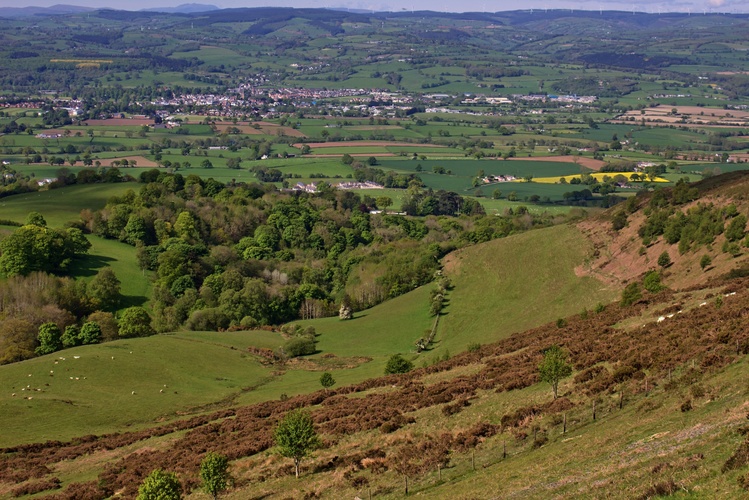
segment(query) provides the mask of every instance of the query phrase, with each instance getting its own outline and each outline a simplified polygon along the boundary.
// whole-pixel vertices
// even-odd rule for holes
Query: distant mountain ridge
[[[50,7],[39,7],[35,6],[23,7],[0,7],[0,17],[11,18],[26,17],[41,16],[60,15],[94,11],[98,9],[86,7],[72,5],[58,4]]]
[[[141,11],[151,12],[174,13],[179,13],[184,14],[206,12],[216,10],[220,10],[219,6],[209,4],[187,3],[189,4],[184,4],[174,7],[157,7],[145,9],[141,9]]]
[[[0,17],[9,18],[16,18],[40,16],[46,16],[72,14],[97,11],[101,8],[86,7],[73,5],[58,4],[53,6],[47,7],[32,6],[26,7],[0,7]],[[147,12],[154,12],[178,14],[185,14],[205,12],[216,10],[220,10],[219,6],[208,4],[188,3],[173,7],[156,7],[140,10]]]

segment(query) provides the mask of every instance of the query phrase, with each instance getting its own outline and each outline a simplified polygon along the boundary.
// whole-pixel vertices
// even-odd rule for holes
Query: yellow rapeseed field
[[[600,182],[606,177],[612,178],[618,175],[622,175],[630,179],[633,174],[640,176],[647,175],[636,172],[601,172],[599,173],[593,173],[589,174]],[[576,174],[574,175],[570,175],[554,177],[547,177],[533,178],[533,182],[544,183],[559,183],[560,179],[564,179],[568,183],[574,178],[580,178],[582,175]],[[668,180],[661,177],[656,177],[652,182],[669,182]]]

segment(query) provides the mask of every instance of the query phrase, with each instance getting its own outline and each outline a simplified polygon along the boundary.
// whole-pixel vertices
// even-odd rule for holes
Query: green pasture
[[[2,218],[20,222],[24,222],[29,212],[36,211],[42,214],[50,227],[62,227],[66,222],[79,219],[80,211],[87,208],[93,210],[104,207],[111,196],[120,196],[130,189],[139,190],[139,185],[131,183],[106,183],[104,184],[89,184],[69,186],[64,188],[21,194],[0,199],[0,211]]]
[[[448,305],[440,323],[438,339],[440,347],[455,352],[463,351],[471,343],[490,343],[535,326],[579,313],[586,308],[591,309],[599,302],[606,304],[616,297],[617,291],[608,288],[596,279],[577,277],[575,267],[584,264],[590,250],[578,229],[570,225],[560,225],[519,234],[460,250],[450,256],[445,271],[454,286],[448,297]]]
[[[200,50],[185,52],[174,52],[171,57],[189,59],[196,58],[209,65],[222,65],[231,66],[245,64],[254,62],[252,58],[239,54],[233,50],[221,47],[204,45]]]
[[[73,262],[70,271],[71,277],[92,278],[101,268],[110,267],[120,281],[122,300],[120,304],[121,309],[133,306],[146,306],[152,292],[150,274],[141,270],[136,257],[136,249],[132,246],[116,240],[107,239],[92,235],[87,235],[88,239],[92,245],[87,255],[80,259]]]
[[[327,178],[333,178],[337,176],[344,178],[348,175],[352,175],[352,170],[351,166],[341,163],[339,159],[318,159],[314,158],[304,159],[290,159],[273,167],[284,173],[289,173],[300,176],[304,179],[310,179],[310,175],[323,173]],[[289,183],[297,180],[295,179],[289,179]]]
[[[288,366],[292,369],[255,391],[243,394],[239,401],[243,403],[252,403],[272,398],[278,398],[283,392],[289,396],[320,389],[319,376],[332,361],[325,356],[332,354],[343,360],[365,357],[371,360],[360,360],[358,366],[346,369],[329,368],[339,386],[383,375],[386,361],[392,354],[400,353],[418,363],[432,355],[429,350],[415,354],[414,345],[432,326],[435,319],[428,314],[431,286],[427,285],[406,294],[387,301],[368,310],[357,312],[352,320],[342,321],[335,317],[294,322],[304,327],[313,326],[318,336],[318,353],[306,358],[319,364],[318,372],[293,369],[293,362]]]
[[[0,405],[4,408],[0,421],[4,431],[0,436],[0,446],[51,440],[65,440],[81,434],[98,434],[153,425],[162,418],[168,419],[200,411],[201,407],[233,396],[270,376],[270,371],[234,345],[185,336],[173,337],[160,335],[142,339],[123,340],[97,345],[68,349],[30,360],[0,367]],[[244,335],[249,338],[252,334],[232,333],[234,337]]]
[[[353,320],[342,322],[335,318],[298,322],[305,326],[314,326],[318,334],[318,353],[307,358],[312,369],[291,361],[285,366],[264,367],[245,350],[249,345],[273,350],[285,342],[281,334],[264,331],[236,332],[183,332],[74,348],[22,362],[0,367],[0,385],[6,389],[0,394],[0,405],[8,410],[0,418],[4,431],[0,437],[0,446],[57,439],[65,440],[81,434],[80,429],[95,434],[141,428],[162,420],[198,413],[214,404],[246,404],[320,389],[319,378],[323,370],[332,371],[339,386],[382,375],[387,357],[397,352],[414,358],[413,343],[431,327],[433,320],[428,313],[430,287],[426,286],[356,315]]]
[[[564,200],[564,193],[588,188],[588,186],[580,185],[538,183],[532,182],[509,182],[485,185],[475,189],[482,193],[483,196],[488,197],[493,196],[493,192],[498,189],[501,193],[501,198],[506,199],[510,193],[515,193],[517,199],[525,202],[530,196],[537,195],[543,199],[547,197],[552,201],[556,202]]]
[[[491,193],[487,196],[476,198],[484,208],[487,214],[502,215],[507,210],[512,209],[514,210],[520,206],[524,206],[530,213],[537,214],[541,214],[546,213],[558,215],[568,214],[573,207],[568,205],[540,204],[530,204],[525,201],[526,196],[531,196],[520,193],[516,193],[521,201],[512,202],[507,200],[506,198],[510,191],[504,191],[500,188],[503,196],[499,199],[494,199],[490,197]],[[552,193],[555,197],[549,196],[552,200],[557,201],[556,193]]]
[[[571,136],[578,138],[610,143],[614,135],[621,141],[628,138],[627,134],[631,134],[631,140],[645,144],[656,146],[664,146],[671,145],[678,148],[691,144],[705,143],[706,136],[696,131],[662,127],[640,127],[637,121],[630,124],[600,124],[597,129],[585,129]]]
[[[460,148],[446,147],[442,147],[426,144],[424,145],[402,146],[388,146],[387,149],[392,153],[398,155],[404,154],[409,155],[414,155],[412,154],[433,156],[459,158],[465,156],[465,152]]]

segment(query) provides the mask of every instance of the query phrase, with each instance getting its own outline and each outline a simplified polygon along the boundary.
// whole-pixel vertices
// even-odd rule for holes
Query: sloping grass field
[[[449,303],[440,324],[438,338],[439,346],[454,352],[464,351],[470,343],[491,343],[520,331],[580,312],[585,308],[592,309],[599,302],[605,304],[615,299],[617,291],[611,290],[595,279],[578,277],[573,269],[583,263],[589,250],[581,233],[573,225],[560,225],[524,233],[459,250],[446,257],[445,274],[451,279],[454,289],[449,295]]]
[[[0,211],[3,219],[24,222],[29,212],[35,211],[42,214],[50,227],[62,227],[66,222],[79,219],[80,211],[87,208],[92,210],[104,207],[111,196],[119,196],[123,194],[129,189],[138,190],[140,186],[133,183],[89,184],[70,186],[63,189],[56,189],[22,194],[0,199]]]
[[[50,355],[0,367],[0,386],[4,388],[0,396],[0,405],[3,409],[1,446],[54,439],[65,440],[81,434],[97,434],[149,425],[158,421],[192,413],[204,405],[215,403],[259,382],[271,372],[241,350],[222,342],[217,333],[210,343],[198,337],[160,335],[142,339],[124,340],[63,350]],[[249,344],[249,333],[231,335],[245,337]]]

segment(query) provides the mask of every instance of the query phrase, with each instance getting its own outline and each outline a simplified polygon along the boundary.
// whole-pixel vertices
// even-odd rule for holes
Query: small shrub
[[[702,270],[706,270],[704,269],[711,265],[712,261],[711,257],[705,253],[700,260],[700,266]]]
[[[406,373],[413,369],[414,366],[412,362],[404,358],[399,354],[393,354],[389,359],[386,364],[385,369],[385,374],[399,374]]]
[[[536,437],[532,445],[533,449],[536,449],[541,447],[548,442],[548,438],[545,433],[539,433]]]
[[[662,496],[668,496],[673,494],[679,489],[673,479],[669,479],[669,480],[659,483],[653,485],[641,496],[637,498],[644,500]]]
[[[659,257],[657,262],[659,266],[663,268],[667,267],[671,264],[671,260],[669,255],[667,251],[664,251]]]
[[[596,314],[600,314],[601,313],[605,310],[605,306],[604,304],[599,302],[600,303],[597,303],[594,309],[594,311]]]
[[[690,388],[690,392],[694,398],[699,398],[704,397],[706,392],[703,386],[701,385],[694,385]]]
[[[647,399],[641,403],[638,407],[638,412],[645,413],[658,409],[662,406],[662,402],[651,399]]]
[[[567,327],[567,321],[563,318],[559,318],[558,320],[557,318],[556,324],[557,328],[564,328],[566,325]]]
[[[680,408],[681,412],[687,412],[692,410],[693,408],[691,399],[687,399],[681,404]]]
[[[297,337],[291,339],[284,344],[284,352],[291,357],[295,357],[313,354],[316,352],[316,349],[314,340],[306,337]]]
[[[722,247],[722,251],[729,254],[734,257],[740,256],[742,252],[740,247],[738,243],[726,241]]]
[[[479,343],[469,343],[467,347],[467,351],[470,352],[479,352],[483,346]]]
[[[623,306],[628,306],[633,304],[642,298],[640,289],[640,285],[636,282],[632,282],[626,286],[622,294],[621,302]]]
[[[651,293],[657,293],[665,288],[661,283],[661,278],[660,274],[656,271],[652,270],[652,271],[647,272],[643,280],[643,287]]]

